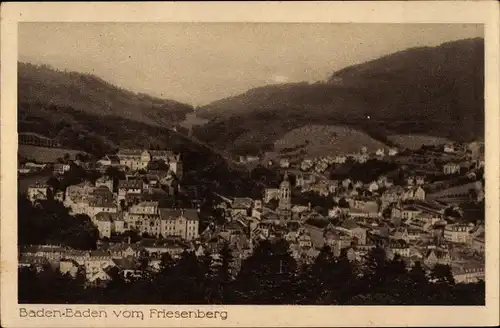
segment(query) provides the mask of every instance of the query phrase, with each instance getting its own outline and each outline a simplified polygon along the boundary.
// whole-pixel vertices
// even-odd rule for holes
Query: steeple
[[[288,173],[286,170],[285,173],[284,178],[280,185],[279,202],[279,208],[283,210],[287,210],[291,208],[291,186],[288,177]]]

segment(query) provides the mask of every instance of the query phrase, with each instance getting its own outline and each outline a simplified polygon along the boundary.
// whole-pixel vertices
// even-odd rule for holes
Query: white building
[[[159,210],[161,222],[160,232],[164,236],[177,236],[187,240],[192,240],[198,238],[199,234],[199,222],[198,211],[195,209],[168,209],[162,208]]]
[[[34,202],[38,200],[46,200],[48,196],[48,189],[49,189],[47,185],[36,183],[38,184],[30,185],[28,188],[28,199],[32,202]]]
[[[464,244],[469,242],[470,230],[472,230],[472,227],[464,224],[449,224],[445,226],[443,236],[445,240],[456,243],[464,243]]]

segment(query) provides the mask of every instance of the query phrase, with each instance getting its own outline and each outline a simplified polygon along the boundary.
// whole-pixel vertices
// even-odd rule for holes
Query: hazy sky
[[[185,102],[195,105],[202,105],[214,100],[243,92],[250,88],[273,83],[325,80],[333,71],[411,47],[420,46],[434,46],[448,41],[483,36],[483,25],[442,24],[335,24],[215,23],[20,23],[19,28],[19,60],[39,64],[47,64],[57,68],[94,74],[116,85],[130,90]]]

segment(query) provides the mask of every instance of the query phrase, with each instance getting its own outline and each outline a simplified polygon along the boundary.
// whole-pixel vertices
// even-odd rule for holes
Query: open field
[[[42,163],[52,163],[57,162],[57,158],[62,158],[66,154],[70,155],[71,159],[75,159],[75,156],[79,153],[85,153],[85,152],[78,150],[58,148],[50,148],[28,145],[19,145],[18,150],[19,155],[25,158],[36,161]]]
[[[300,128],[295,129],[287,133],[275,143],[275,151],[278,152],[286,148],[292,148],[300,145],[304,145],[305,141],[308,140],[308,144],[301,148],[310,156],[318,156],[344,154],[359,152],[362,146],[366,146],[369,152],[373,152],[380,148],[388,148],[385,144],[372,138],[364,132],[344,126],[326,125],[307,125]]]

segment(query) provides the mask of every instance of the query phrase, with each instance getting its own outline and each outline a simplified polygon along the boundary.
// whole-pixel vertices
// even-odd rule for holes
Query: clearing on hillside
[[[59,157],[63,158],[65,154],[69,154],[71,159],[74,160],[77,154],[85,154],[85,152],[80,150],[69,149],[57,148],[50,148],[28,145],[19,145],[18,154],[22,157],[30,160],[34,160],[41,163],[55,163]]]
[[[287,152],[287,149],[295,149],[302,150],[310,156],[319,156],[355,153],[360,151],[362,146],[366,146],[369,152],[373,152],[379,148],[388,148],[385,144],[372,138],[365,133],[358,130],[343,126],[327,125],[307,125],[300,128],[295,129],[287,133],[281,138],[275,142],[275,152],[283,156],[292,155],[294,151]]]

